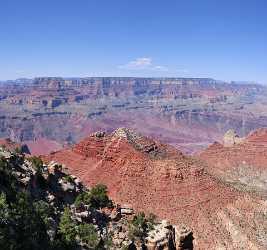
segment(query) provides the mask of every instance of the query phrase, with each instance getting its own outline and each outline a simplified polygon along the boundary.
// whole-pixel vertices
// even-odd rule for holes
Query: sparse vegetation
[[[112,206],[112,202],[109,198],[107,192],[107,188],[105,185],[101,184],[97,184],[96,186],[91,189],[89,193],[90,199],[90,203],[91,207],[98,209],[99,208],[107,207],[111,207]]]
[[[14,150],[15,153],[18,154],[23,154],[23,151],[21,147],[16,147]]]
[[[141,212],[142,213],[138,213],[129,224],[129,233],[128,237],[132,240],[139,240],[142,242],[144,242],[145,238],[150,230],[153,230],[154,226],[156,222],[156,216],[152,214],[150,214],[147,216],[146,217],[145,213]]]
[[[75,201],[75,205],[76,207],[80,207],[82,205],[86,205],[90,206],[91,203],[90,196],[89,192],[82,192],[84,193],[79,194],[76,199]]]
[[[61,235],[63,240],[68,244],[73,244],[75,241],[76,240],[77,224],[71,217],[71,212],[69,208],[67,206],[64,210],[63,214],[60,219],[59,227],[59,231]]]
[[[90,249],[95,249],[98,245],[100,240],[96,229],[93,224],[84,224],[86,223],[79,224],[75,221],[73,220],[71,216],[71,212],[69,208],[65,208],[63,215],[61,217],[59,227],[59,231],[62,238],[65,243],[65,245],[72,246],[74,247],[77,241],[80,241],[82,244]]]
[[[73,177],[69,175],[67,175],[63,177],[63,180],[67,182],[73,183],[74,181]]]
[[[147,221],[147,227],[148,231],[149,231],[153,230],[156,223],[156,219],[157,219],[156,215],[152,213],[150,213],[146,219]]]
[[[42,172],[43,170],[43,162],[41,158],[36,156],[34,156],[27,159],[32,163],[34,168],[35,168],[36,171],[38,171]]]
[[[94,187],[88,192],[85,192],[78,195],[75,201],[75,205],[78,207],[82,205],[87,205],[93,208],[97,209],[105,207],[110,207],[112,206],[112,202],[109,198],[107,192],[107,188],[105,185],[99,184]]]
[[[62,198],[62,191],[58,188],[62,175],[67,182],[74,182],[72,176],[66,175],[61,170],[47,177],[42,160],[37,157],[30,158],[29,171],[25,170],[25,165],[24,158],[17,154],[12,154],[9,156],[0,158],[0,249],[11,250],[72,250],[81,248],[95,250],[116,249],[117,245],[113,240],[114,235],[107,225],[108,219],[103,211],[99,211],[101,208],[114,206],[109,198],[107,188],[104,184],[99,184],[86,191],[82,187],[77,195],[74,191],[70,200]],[[146,217],[144,213],[140,213],[135,216],[133,220],[129,223],[129,237],[126,231],[122,246],[125,244],[124,249],[128,249],[127,244],[127,240],[132,239],[144,243],[147,233],[152,229],[155,222],[155,216],[151,214]],[[125,221],[124,226],[127,230],[127,221]],[[33,166],[36,171],[31,171]],[[24,164],[22,169],[20,164]]]
[[[78,236],[82,243],[86,245],[89,249],[96,249],[99,243],[99,238],[96,230],[94,226],[95,225],[89,224],[82,224],[78,226]]]
[[[35,170],[34,177],[32,181],[36,180],[33,194],[30,189],[24,189],[19,176],[12,171],[19,171],[20,167],[19,165],[24,159],[17,154],[13,154],[10,159],[0,158],[0,249],[11,250],[33,250],[37,249],[44,250],[69,250],[76,249],[79,244],[81,244],[89,249],[96,249],[101,241],[103,246],[101,249],[107,249],[110,244],[106,239],[101,239],[94,224],[84,223],[77,220],[74,215],[68,204],[61,202],[56,208],[54,203],[49,204],[43,195],[52,185],[42,185],[41,183],[46,181],[44,178],[44,169],[42,160],[38,157],[34,157],[28,158]],[[103,185],[97,185],[89,191],[82,191],[76,198],[75,204],[81,203],[90,205],[91,209],[100,208],[112,204],[107,194],[107,188]],[[65,175],[66,181],[74,181],[71,176]],[[54,230],[52,239],[47,231]],[[31,180],[29,177],[29,185]]]

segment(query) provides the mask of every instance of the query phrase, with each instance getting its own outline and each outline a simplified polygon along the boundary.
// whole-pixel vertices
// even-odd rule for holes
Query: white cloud
[[[152,60],[151,58],[147,58],[143,57],[145,58],[137,58],[136,60],[129,62],[129,65],[136,67],[148,67],[152,65]]]
[[[177,72],[186,74],[190,72],[188,69],[177,69]]]
[[[26,73],[26,71],[22,69],[19,69],[15,71],[15,74],[22,74]]]
[[[158,65],[159,66],[155,66],[154,68],[155,70],[164,71],[168,71],[168,68],[167,67]]]
[[[168,68],[164,66],[158,65],[154,65],[152,58],[148,57],[141,57],[129,62],[126,64],[118,66],[118,68],[122,69],[135,70],[146,70],[163,71],[168,71]]]

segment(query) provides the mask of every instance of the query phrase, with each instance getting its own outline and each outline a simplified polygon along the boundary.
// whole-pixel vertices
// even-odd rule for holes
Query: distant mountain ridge
[[[9,138],[17,142],[30,142],[33,151],[42,153],[36,144],[41,139],[46,140],[46,152],[77,142],[89,134],[101,129],[110,132],[119,127],[128,127],[140,131],[144,134],[171,144],[185,152],[191,153],[202,149],[207,145],[220,138],[228,129],[233,128],[239,132],[242,136],[257,128],[267,126],[266,97],[267,89],[263,86],[255,84],[240,84],[223,82],[208,78],[151,78],[115,77],[61,78],[57,77],[41,77],[32,79],[22,79],[0,86],[0,138]]]

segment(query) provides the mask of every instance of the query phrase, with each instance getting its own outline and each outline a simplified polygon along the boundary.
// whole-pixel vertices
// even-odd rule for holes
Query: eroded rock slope
[[[213,176],[206,171],[206,165],[199,160],[184,155],[175,148],[150,139],[128,129],[121,128],[111,133],[98,132],[93,134],[70,149],[56,152],[44,158],[48,161],[55,160],[68,166],[69,170],[79,176],[89,186],[100,182],[106,184],[109,188],[111,197],[116,201],[122,203],[130,203],[138,211],[152,212],[175,223],[184,224],[192,228],[194,232],[196,249],[266,249],[267,226],[266,221],[267,206],[266,201],[258,197],[253,197],[246,193],[238,191],[218,178]]]

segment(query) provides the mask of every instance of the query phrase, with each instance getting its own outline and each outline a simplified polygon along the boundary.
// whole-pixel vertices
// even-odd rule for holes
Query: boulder
[[[194,241],[193,233],[191,230],[184,226],[179,226],[181,227],[175,226],[174,225],[175,233],[175,241],[176,249],[179,250],[192,250],[193,248],[193,239]]]
[[[234,130],[230,129],[232,130],[228,130],[225,134],[223,138],[223,143],[225,147],[230,147],[234,145],[242,143],[243,139],[244,138],[240,138],[237,133]]]

